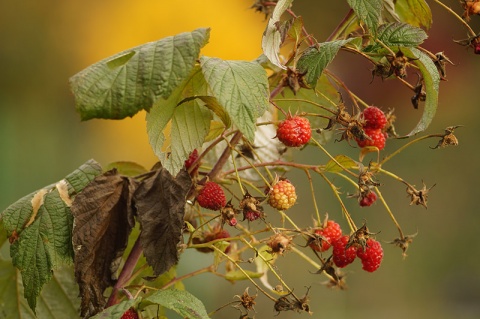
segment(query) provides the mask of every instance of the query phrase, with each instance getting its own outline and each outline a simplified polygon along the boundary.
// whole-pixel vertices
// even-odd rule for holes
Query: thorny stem
[[[341,34],[345,31],[355,18],[356,16],[353,10],[351,9],[350,8],[346,15],[340,23],[334,30],[327,39],[326,41],[331,41],[339,38]]]
[[[120,274],[116,283],[113,288],[108,301],[106,307],[109,307],[113,305],[118,303],[118,297],[117,295],[119,290],[121,290],[131,277],[135,267],[142,254],[143,250],[141,245],[140,236],[139,236],[136,241],[130,253],[127,258]]]
[[[449,7],[444,4],[440,1],[438,0],[434,0],[434,1],[445,9],[461,22],[472,36],[476,36],[475,32],[472,29],[458,14]]]

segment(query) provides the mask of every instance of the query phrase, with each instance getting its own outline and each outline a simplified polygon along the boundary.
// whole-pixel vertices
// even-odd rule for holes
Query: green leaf
[[[7,208],[0,216],[12,244],[10,249],[13,265],[20,270],[25,288],[24,295],[31,309],[35,310],[37,298],[42,288],[52,277],[53,270],[66,263],[71,263],[73,255],[72,234],[73,220],[70,209],[73,197],[82,189],[97,175],[101,173],[101,167],[95,162],[90,160],[61,181],[22,198]]]
[[[139,299],[135,299],[125,300],[119,303],[107,308],[101,312],[90,318],[93,319],[120,319],[125,312],[132,307],[133,307],[141,301],[141,298],[137,298]]]
[[[164,290],[160,290],[154,293],[148,297],[143,299],[144,301],[164,307],[172,310],[178,313],[182,318],[195,319],[209,319],[209,317],[204,306],[201,301],[187,291],[183,291],[174,289],[168,289]]]
[[[117,161],[119,162],[114,162],[109,164],[105,169],[106,172],[115,168],[118,172],[119,174],[131,177],[146,173],[148,171],[144,167],[137,163],[128,161]]]
[[[352,41],[354,38],[344,40],[336,40],[334,41],[321,43],[317,46],[312,46],[306,49],[298,61],[297,67],[300,72],[308,72],[305,76],[306,81],[310,86],[314,87],[321,75],[323,71],[334,58],[342,46]]]
[[[70,78],[71,89],[75,97],[76,109],[80,114],[83,121],[94,118],[121,119],[135,114],[142,109],[149,110],[158,98],[167,99],[175,89],[179,85],[188,77],[193,69],[201,48],[208,42],[209,34],[209,29],[203,28],[162,39],[158,41],[147,43],[122,52],[92,65]]]
[[[344,155],[339,155],[335,157],[335,161],[331,159],[325,166],[323,171],[336,173],[337,172],[341,172],[345,169],[351,169],[357,167],[357,165],[355,161],[349,157]],[[341,166],[337,165],[340,164]]]
[[[279,0],[276,5],[262,38],[262,47],[264,55],[275,65],[283,69],[287,69],[280,60],[279,55],[280,48],[282,44],[282,37],[281,32],[278,26],[281,20],[280,19],[282,15],[289,7],[294,0]]]
[[[408,49],[402,49],[406,55],[410,56],[409,53],[418,59],[413,61],[419,68],[423,77],[425,85],[426,97],[423,114],[416,126],[407,136],[412,136],[427,129],[435,115],[438,104],[438,100],[440,77],[438,70],[430,57],[421,51],[415,48]]]
[[[183,166],[185,161],[193,150],[202,146],[209,131],[212,114],[200,99],[193,98],[196,96],[206,96],[208,88],[202,73],[198,67],[189,78],[173,92],[167,100],[161,99],[157,100],[154,106],[146,116],[149,141],[155,153],[159,158],[162,164],[171,174],[175,176]]]
[[[250,141],[254,140],[257,118],[261,116],[268,107],[268,84],[267,75],[264,69],[256,62],[240,61],[227,61],[216,58],[201,57],[201,63],[202,71],[213,95],[224,108],[233,122],[238,128]]]
[[[380,19],[383,8],[383,0],[346,0],[350,6],[354,11],[358,17],[367,27],[374,36],[376,34],[379,23],[380,23]]]
[[[400,17],[401,20],[414,26],[419,27],[423,27],[427,29],[430,29],[432,22],[432,13],[429,6],[425,0],[397,0],[395,6],[396,11]]]
[[[390,47],[412,47],[420,45],[428,37],[424,30],[420,28],[415,27],[405,23],[395,22],[393,23],[385,24],[380,26],[378,30],[378,39],[382,41],[386,45]]]

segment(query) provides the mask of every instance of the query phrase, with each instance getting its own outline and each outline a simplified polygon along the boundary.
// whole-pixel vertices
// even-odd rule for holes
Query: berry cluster
[[[368,232],[360,232],[362,235],[362,240],[359,240],[356,233],[351,236],[343,235],[339,224],[329,219],[323,227],[314,229],[312,236],[308,243],[310,247],[316,251],[323,252],[327,251],[332,246],[332,259],[334,264],[339,268],[343,268],[352,263],[358,256],[362,263],[362,269],[369,272],[373,272],[379,268],[383,257],[383,250],[380,243],[374,239],[369,237],[365,240],[363,236],[368,235]]]
[[[362,148],[369,146],[374,146],[381,150],[385,147],[386,139],[387,135],[384,131],[387,121],[386,117],[382,110],[374,106],[370,106],[363,111],[361,115],[363,116],[364,122],[363,128],[366,136],[369,137],[364,139],[356,138],[358,146]]]

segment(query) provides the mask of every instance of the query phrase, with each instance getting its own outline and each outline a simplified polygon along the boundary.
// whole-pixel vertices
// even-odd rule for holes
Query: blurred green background
[[[93,120],[81,123],[75,110],[67,79],[88,65],[122,50],[167,36],[205,26],[212,27],[211,40],[201,54],[229,59],[254,59],[261,53],[260,42],[265,23],[264,16],[249,9],[252,1],[149,1],[133,2],[124,0],[84,1],[27,1],[0,2],[0,210],[24,195],[60,179],[90,158],[94,158],[103,165],[120,160],[131,160],[150,168],[156,160],[148,144],[143,113],[122,121]],[[426,133],[440,133],[449,125],[465,125],[456,131],[460,146],[434,150],[429,149],[438,142],[434,139],[417,144],[396,157],[386,167],[416,186],[437,184],[431,193],[428,210],[418,206],[410,206],[403,185],[384,176],[380,177],[383,193],[406,234],[419,232],[404,261],[398,248],[384,244],[385,256],[383,266],[374,274],[364,273],[357,263],[347,269],[348,291],[329,290],[321,284],[326,278],[310,273],[316,271],[289,253],[277,262],[287,282],[295,283],[296,293],[302,295],[306,286],[311,286],[310,297],[314,318],[420,318],[457,319],[480,318],[480,251],[477,246],[480,223],[477,201],[479,173],[478,140],[480,57],[451,41],[466,38],[466,32],[455,19],[431,0],[434,22],[425,47],[433,52],[443,51],[456,65],[447,68],[448,81],[441,83],[438,114]],[[330,67],[355,92],[366,101],[383,109],[396,108],[398,132],[407,133],[419,119],[422,109],[414,110],[410,102],[411,92],[396,81],[371,80],[370,65],[361,58],[342,52]],[[325,40],[347,11],[346,1],[332,1],[326,5],[312,1],[295,1],[293,10],[303,17],[308,30],[320,41]],[[184,281],[187,289],[205,302],[209,311],[233,300],[234,295],[241,294],[248,283],[231,284],[208,274]],[[380,203],[368,209],[358,209],[353,199],[347,206],[358,223],[367,218],[371,231],[381,230],[378,239],[387,240],[397,237],[396,231]],[[339,206],[323,181],[315,179],[316,198],[321,211],[342,222]],[[211,257],[187,250],[180,263],[179,275],[211,263]],[[273,304],[259,295],[256,318],[274,318]],[[342,143],[327,146],[332,155],[345,154],[357,158],[359,150]],[[312,211],[311,196],[299,197],[299,203],[289,214]],[[314,163],[316,155],[308,150],[299,154],[298,161]],[[231,309],[220,312],[213,318],[238,318],[239,312]],[[383,154],[387,154],[406,141],[390,139]],[[307,314],[281,313],[278,318],[307,318]],[[288,175],[294,182],[305,185],[303,175]],[[444,2],[461,14],[460,6],[456,0]],[[306,226],[311,220],[310,215],[294,217]],[[480,16],[471,18],[474,30],[480,30]],[[300,186],[298,193],[308,194],[308,189]]]

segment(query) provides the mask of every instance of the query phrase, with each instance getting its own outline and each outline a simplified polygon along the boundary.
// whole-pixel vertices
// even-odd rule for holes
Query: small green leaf
[[[201,57],[201,63],[202,71],[209,86],[215,98],[224,108],[233,122],[238,128],[250,141],[254,140],[257,118],[261,116],[268,107],[268,84],[267,75],[264,69],[256,62],[240,61],[227,61],[216,58]]]
[[[75,97],[76,108],[80,114],[83,121],[94,118],[119,119],[132,116],[142,109],[149,110],[156,99],[161,98],[167,99],[179,84],[183,82],[190,74],[198,57],[201,48],[208,42],[209,34],[209,29],[203,28],[169,37],[157,41],[144,44],[117,54],[92,65],[70,78],[70,85]]]
[[[31,309],[35,310],[37,298],[42,288],[52,277],[53,270],[64,264],[71,263],[73,257],[72,236],[73,219],[70,209],[73,199],[77,193],[90,183],[92,179],[102,171],[98,163],[91,160],[86,163],[69,175],[63,180],[24,197],[8,207],[0,216],[8,236],[13,243],[10,248],[13,265],[20,270],[25,289],[24,294]]]
[[[335,157],[335,161],[331,159],[325,166],[323,171],[336,173],[341,172],[345,169],[351,169],[357,167],[357,165],[355,161],[349,157],[344,155],[339,155]],[[337,165],[340,164],[341,166]]]
[[[435,115],[438,104],[438,100],[440,77],[438,70],[430,57],[421,51],[415,48],[408,49],[402,49],[407,56],[409,52],[418,59],[413,61],[419,68],[422,74],[425,84],[426,97],[423,114],[416,126],[407,136],[412,136],[427,129]]]
[[[211,121],[210,126],[209,132],[205,138],[205,142],[209,142],[213,140],[222,134],[226,128],[224,124],[220,121]]]
[[[289,29],[287,33],[289,37],[290,37],[295,40],[296,45],[302,41],[303,37],[303,30],[304,24],[303,19],[301,16],[294,18],[293,22]]]
[[[251,278],[259,278],[263,276],[263,273],[262,273],[246,270],[243,272],[239,270],[234,270],[236,271],[231,271],[226,273],[225,275],[225,279],[234,282],[242,280],[247,280]]]
[[[390,47],[412,47],[420,45],[428,37],[424,30],[420,28],[412,26],[405,23],[395,22],[393,23],[385,24],[380,26],[378,30],[378,39],[382,41],[386,45]]]
[[[137,163],[128,161],[117,161],[119,162],[114,162],[109,164],[105,169],[106,172],[115,168],[118,172],[119,174],[131,177],[146,173],[148,171],[144,167]]]
[[[396,11],[400,17],[401,20],[414,26],[419,27],[423,27],[427,29],[430,29],[432,22],[432,13],[430,8],[425,0],[397,0],[395,6]]]
[[[280,23],[282,14],[287,10],[293,1],[294,0],[279,0],[276,5],[262,38],[262,47],[264,55],[275,65],[283,69],[287,69],[280,60],[279,54],[280,48],[282,44],[282,37],[280,29],[278,27],[278,23]]]
[[[148,303],[156,304],[174,311],[184,318],[193,319],[209,319],[209,317],[204,306],[201,301],[187,291],[183,291],[174,289],[166,289],[157,291],[148,297],[144,298],[144,302],[150,302]]]
[[[380,19],[383,8],[383,0],[346,0],[350,6],[354,11],[358,17],[367,27],[373,35],[376,34],[378,26],[380,22]]]
[[[298,61],[297,67],[300,72],[307,72],[305,78],[307,82],[310,86],[314,87],[321,75],[323,71],[334,58],[338,52],[341,47],[346,44],[353,40],[354,38],[344,40],[336,40],[334,41],[321,43],[317,46],[312,46],[306,49]]]

